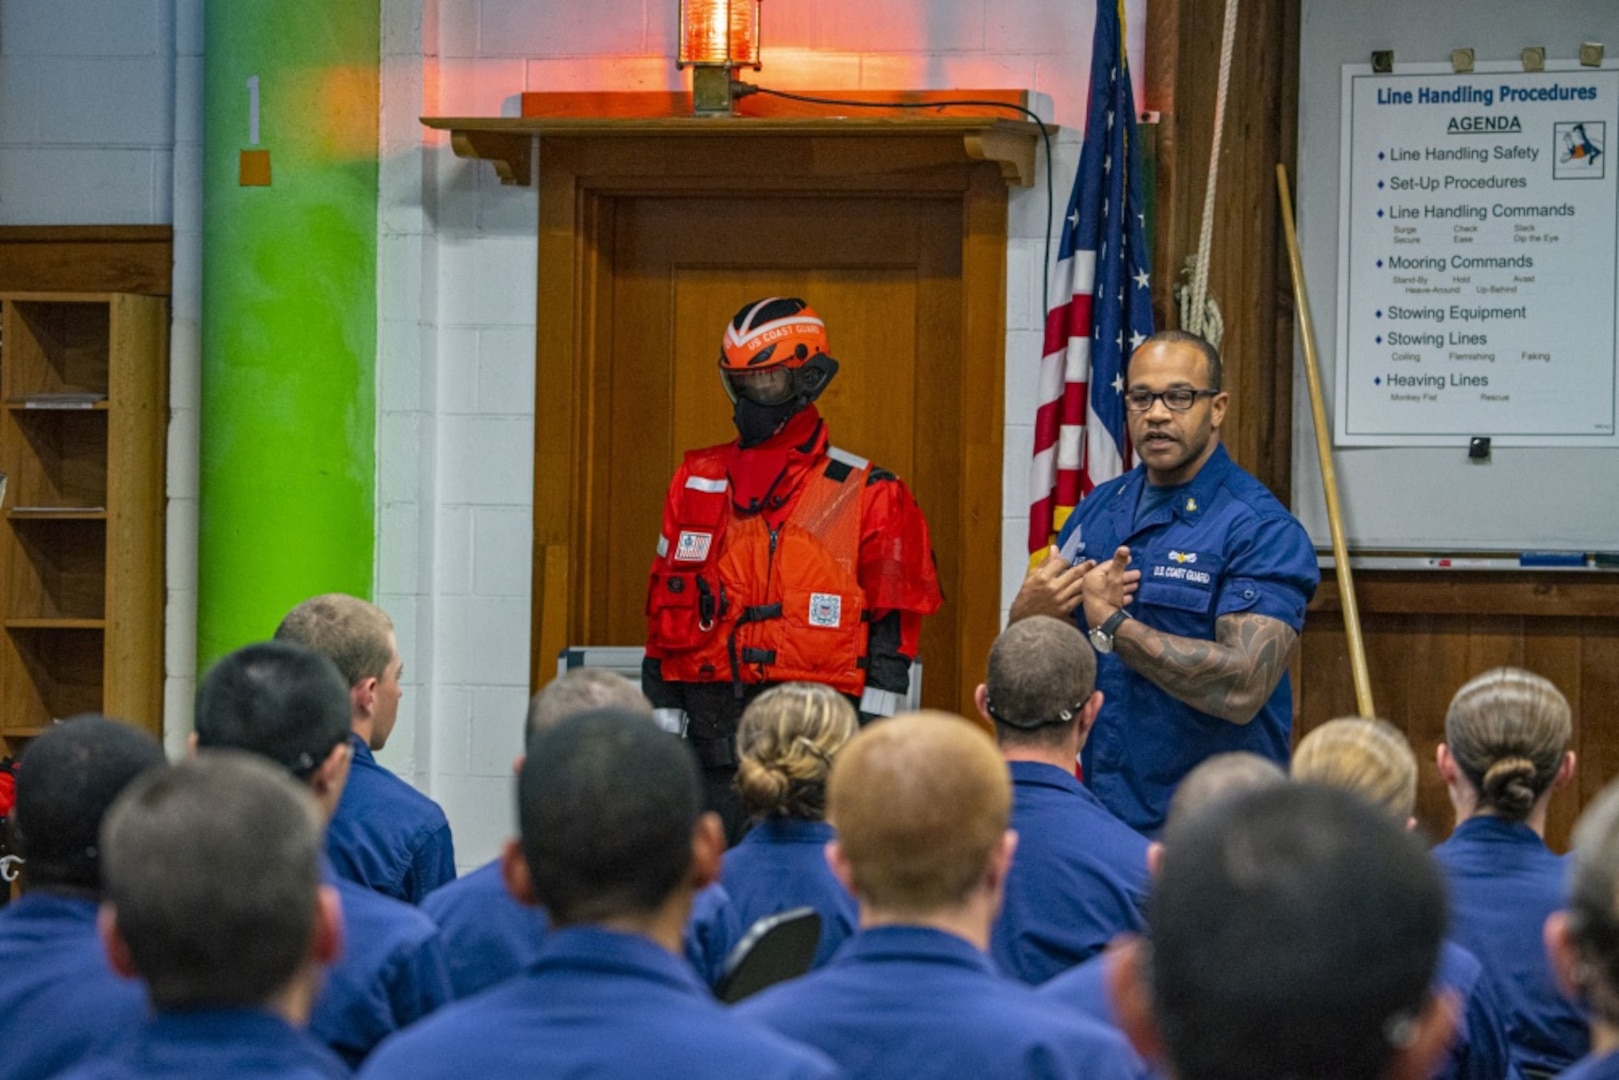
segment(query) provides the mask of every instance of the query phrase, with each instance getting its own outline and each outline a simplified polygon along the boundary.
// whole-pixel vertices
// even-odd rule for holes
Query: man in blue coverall
[[[126,1080],[208,1076],[255,1080],[338,1080],[349,1075],[341,1060],[303,1030],[324,969],[341,948],[343,924],[337,892],[319,881],[324,819],[313,797],[282,771],[246,753],[214,752],[173,767],[150,772],[131,785],[111,811],[103,831],[107,881],[101,931],[109,960],[123,975],[142,978],[154,1014],[132,1037],[66,1075],[74,1080]]]
[[[248,751],[277,763],[309,788],[329,821],[344,794],[352,758],[345,681],[333,662],[306,647],[274,640],[247,646],[223,657],[201,680],[196,697],[193,748],[202,754],[218,748]],[[324,882],[334,886],[340,899],[346,935],[342,954],[328,971],[310,1019],[310,1031],[354,1067],[388,1034],[412,1023],[452,998],[450,981],[438,928],[419,909],[336,875],[328,858],[321,859]]]
[[[379,763],[372,752],[382,750],[394,728],[402,693],[400,683],[403,667],[392,622],[381,609],[359,598],[336,593],[312,597],[289,612],[275,632],[275,638],[307,647],[331,660],[349,684],[353,759],[345,793],[327,832],[328,857],[340,875],[389,897],[415,904],[437,887],[456,877],[451,828],[441,807]]]
[[[360,1075],[381,1080],[494,1080],[505,1077],[590,1077],[599,1080],[657,1077],[667,1080],[815,1080],[838,1075],[830,1063],[812,1051],[739,1019],[719,1005],[679,954],[694,893],[717,876],[724,835],[718,815],[703,812],[699,768],[689,749],[638,711],[608,708],[573,715],[530,740],[517,787],[521,839],[507,842],[502,873],[514,896],[546,908],[551,925],[537,958],[522,972],[470,1000],[457,1002],[380,1046]]]
[[[860,927],[824,968],[761,992],[735,1006],[736,1014],[823,1050],[854,1080],[955,1080],[1134,1080],[1137,1059],[1117,1033],[1037,995],[1034,989],[997,974],[987,954],[991,928],[1018,840],[1009,828],[1011,794],[1006,765],[976,725],[953,715],[923,712],[905,715],[868,726],[839,751],[829,775],[827,817],[839,833],[827,846],[828,864],[860,904]]]
[[[1098,682],[1105,703],[1083,757],[1085,780],[1107,808],[1138,831],[1153,836],[1162,826],[1174,787],[1198,762],[1215,753],[1246,750],[1285,764],[1289,755],[1292,702],[1287,669],[1319,578],[1316,555],[1305,529],[1258,481],[1231,461],[1218,437],[1228,406],[1218,352],[1200,336],[1166,330],[1147,339],[1130,358],[1124,399],[1129,432],[1140,465],[1088,494],[1058,534],[1058,551],[1029,573],[1011,608],[1012,621],[1036,614],[1075,618],[1100,655]]]
[[[1416,1080],[1433,1076],[1455,1027],[1455,999],[1432,981],[1446,922],[1445,882],[1420,843],[1389,816],[1351,792],[1309,784],[1286,784],[1235,796],[1169,829],[1154,898],[1151,941],[1136,939],[1116,944],[1107,983],[1115,1012],[1134,1046],[1178,1079],[1332,1077],[1338,1080]]]
[[[544,908],[517,902],[506,887],[499,855],[487,864],[443,886],[427,896],[419,907],[440,926],[456,999],[468,998],[522,971],[540,957],[549,923]],[[523,745],[571,716],[604,707],[643,713],[652,722],[652,707],[638,686],[615,672],[580,666],[559,675],[538,692],[528,704],[523,731]],[[705,982],[713,986],[721,977],[728,953],[743,936],[733,906],[724,890],[717,882],[697,891],[683,938],[684,955]],[[520,773],[524,758],[519,755],[516,765]]]
[[[995,726],[996,740],[1009,767],[1013,788],[1012,827],[1019,836],[1017,856],[1007,877],[1004,901],[992,935],[992,954],[1003,972],[1037,985],[1101,952],[1114,935],[1144,929],[1143,911],[1150,888],[1148,841],[1109,812],[1074,776],[1074,763],[1095,722],[1103,697],[1095,690],[1096,658],[1084,636],[1070,622],[1038,615],[1010,625],[991,648],[985,682],[976,689],[977,711]]]
[[[164,765],[163,747],[150,735],[124,723],[87,714],[53,726],[29,743],[17,779],[17,803],[10,824],[17,854],[24,859],[21,875],[22,897],[0,910],[0,1052],[0,1080],[21,1080],[54,1075],[136,1029],[146,1017],[146,997],[138,985],[116,975],[108,964],[95,928],[103,878],[97,836],[104,816],[119,794],[144,771]]]

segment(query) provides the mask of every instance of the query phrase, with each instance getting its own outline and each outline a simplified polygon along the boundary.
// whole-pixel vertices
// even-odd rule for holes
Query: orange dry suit
[[[892,715],[906,694],[922,616],[937,610],[942,600],[924,516],[903,481],[857,456],[829,447],[824,424],[812,406],[795,415],[778,435],[745,450],[735,442],[689,452],[671,482],[649,584],[647,658],[642,683],[666,727],[686,730],[706,768],[733,768],[735,722],[745,701],[767,685],[794,680],[820,681],[859,700],[865,716]]]

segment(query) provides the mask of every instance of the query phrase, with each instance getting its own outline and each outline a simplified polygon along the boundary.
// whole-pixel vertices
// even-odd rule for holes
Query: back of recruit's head
[[[101,834],[106,854],[106,906],[133,968],[145,979],[152,1002],[160,1010],[264,1006],[300,977],[313,985],[314,965],[335,953],[336,909],[323,907],[319,876],[325,822],[310,792],[272,763],[242,751],[215,750],[175,766],[150,772],[131,785],[108,815]]]
[[[693,835],[702,812],[701,784],[694,760],[682,741],[657,727],[643,711],[609,707],[573,715],[532,738],[518,779],[521,844],[536,898],[557,926],[593,923],[618,918],[653,914],[687,879],[693,863]]]
[[[1447,711],[1445,744],[1461,775],[1478,795],[1480,808],[1509,821],[1522,821],[1549,790],[1561,767],[1572,735],[1572,714],[1565,696],[1548,679],[1524,669],[1502,666],[1476,676],[1457,691]]]
[[[162,747],[152,736],[129,725],[87,713],[53,726],[28,744],[17,773],[16,804],[9,823],[16,852],[24,858],[23,881],[25,888],[97,895],[101,887],[101,863],[98,833],[110,805],[137,776],[165,762]]]
[[[1152,1010],[1174,1072],[1182,1080],[1247,1080],[1305,1076],[1327,1080],[1374,1080],[1418,1039],[1446,918],[1446,900],[1441,876],[1419,844],[1388,816],[1355,794],[1317,786],[1288,784],[1254,791],[1218,803],[1168,836],[1153,907],[1150,976]]]

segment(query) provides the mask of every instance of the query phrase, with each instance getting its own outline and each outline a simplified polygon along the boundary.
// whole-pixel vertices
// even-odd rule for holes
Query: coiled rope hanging
[[[1208,293],[1208,272],[1214,213],[1231,67],[1234,50],[1239,0],[1226,0],[1216,103],[1215,124],[1198,245],[1195,254],[1187,259],[1191,284],[1178,286],[1176,292],[1180,307],[1180,322],[1183,330],[1201,335],[1218,349],[1223,337],[1224,324],[1218,303]]]

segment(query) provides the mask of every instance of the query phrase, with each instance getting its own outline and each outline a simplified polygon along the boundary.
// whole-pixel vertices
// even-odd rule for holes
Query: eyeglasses
[[[1132,412],[1143,413],[1151,410],[1155,402],[1161,399],[1169,410],[1179,412],[1188,411],[1199,397],[1215,397],[1222,391],[1211,389],[1198,389],[1176,388],[1161,392],[1153,392],[1140,388],[1128,390],[1124,397],[1124,401],[1128,410]]]

